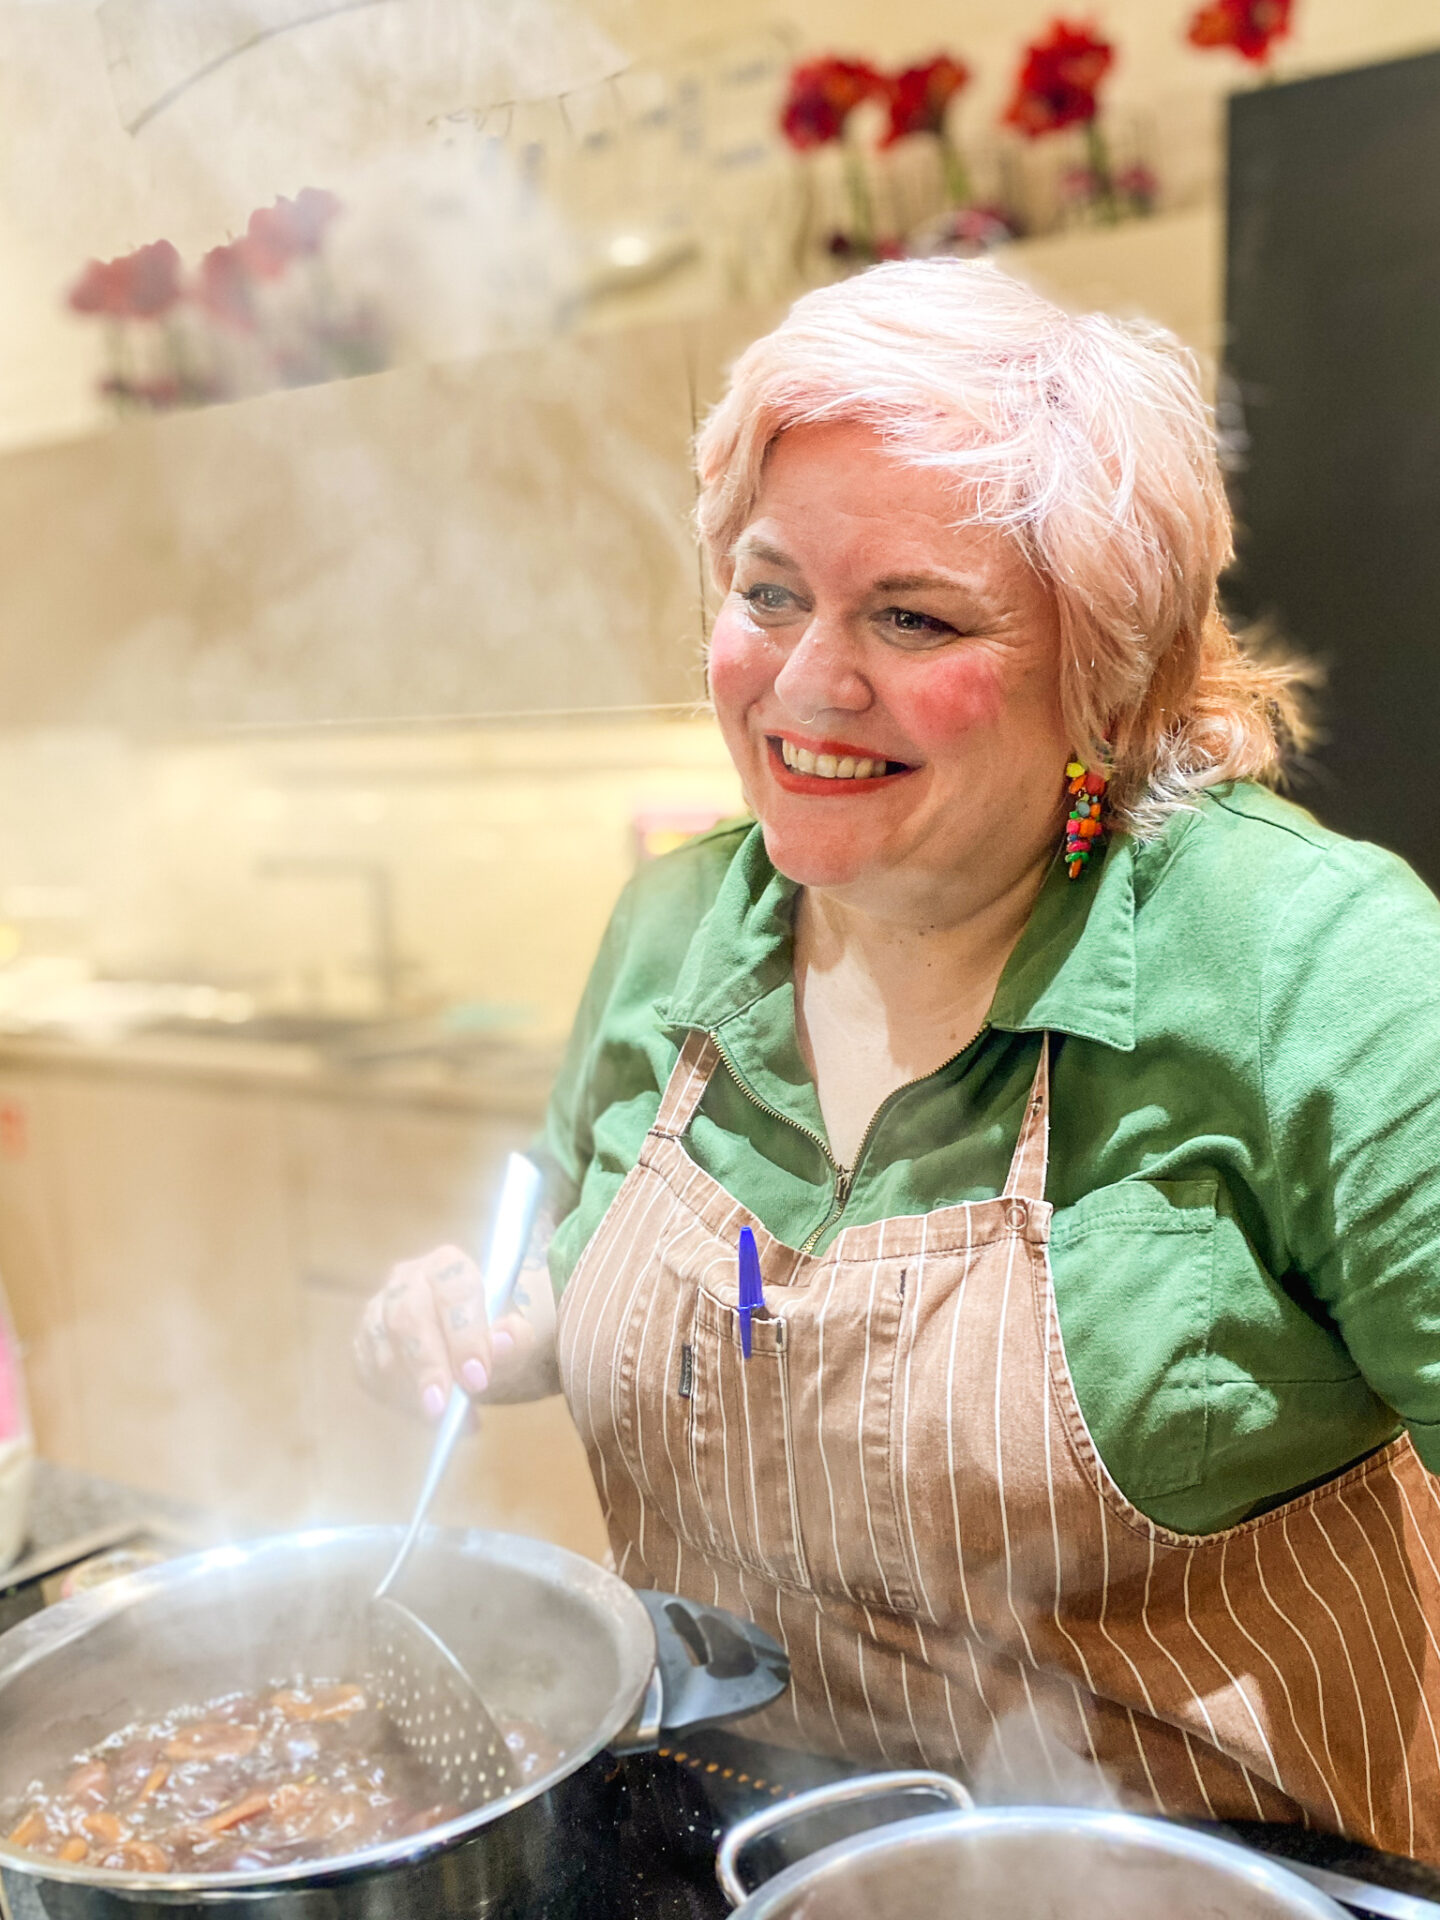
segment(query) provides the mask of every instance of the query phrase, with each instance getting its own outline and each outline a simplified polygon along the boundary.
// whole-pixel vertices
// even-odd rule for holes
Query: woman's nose
[[[822,712],[864,712],[873,702],[873,693],[858,666],[852,643],[845,634],[817,617],[808,624],[775,677],[774,691],[787,710],[801,724],[811,724]]]

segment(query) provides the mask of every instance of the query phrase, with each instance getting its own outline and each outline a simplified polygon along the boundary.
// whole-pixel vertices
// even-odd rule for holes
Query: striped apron
[[[562,1381],[600,1492],[618,1570],[632,1585],[669,1590],[746,1613],[784,1642],[794,1672],[790,1696],[745,1724],[755,1738],[868,1763],[938,1766],[968,1780],[983,1799],[1116,1804],[1168,1814],[1313,1823],[1389,1850],[1440,1863],[1440,1501],[1407,1436],[1282,1507],[1216,1534],[1184,1537],[1151,1522],[1125,1498],[1096,1453],[1068,1371],[1047,1257],[1048,1042],[1001,1196],[845,1229],[821,1256],[781,1245],[685,1153],[682,1141],[718,1059],[706,1034],[687,1039],[646,1143],[562,1295],[558,1341]],[[741,1224],[754,1227],[766,1294],[748,1363],[740,1357],[736,1251]]]

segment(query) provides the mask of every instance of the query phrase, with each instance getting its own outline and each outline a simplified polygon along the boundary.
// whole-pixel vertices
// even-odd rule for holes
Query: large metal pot
[[[716,1865],[722,1888],[737,1910],[731,1920],[984,1920],[1231,1920],[1347,1920],[1342,1908],[1285,1869],[1234,1844],[1166,1823],[1129,1814],[1058,1807],[975,1807],[963,1789],[944,1775],[916,1772],[858,1776],[762,1810],[727,1833]],[[946,1801],[954,1811],[903,1819],[832,1842],[747,1893],[742,1863],[759,1843],[819,1817],[830,1818],[863,1803],[920,1794]]]
[[[788,1675],[781,1649],[746,1621],[666,1595],[637,1594],[599,1566],[547,1543],[475,1530],[427,1534],[407,1573],[405,1596],[465,1664],[497,1714],[531,1720],[564,1750],[563,1762],[509,1796],[418,1836],[322,1862],[198,1878],[121,1873],[37,1858],[0,1842],[0,1888],[15,1920],[138,1920],[148,1910],[166,1920],[224,1905],[227,1920],[372,1920],[372,1916],[498,1915],[533,1904],[535,1893],[587,1872],[587,1850],[606,1843],[616,1753],[653,1745],[661,1732],[704,1725],[762,1706],[784,1689]],[[364,1672],[365,1604],[397,1543],[396,1528],[364,1528],[291,1535],[210,1551],[146,1570],[48,1609],[0,1637],[0,1807],[120,1726],[231,1690],[259,1689],[289,1676],[343,1676]]]

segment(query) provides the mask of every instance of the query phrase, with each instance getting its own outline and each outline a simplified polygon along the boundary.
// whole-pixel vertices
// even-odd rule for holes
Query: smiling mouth
[[[784,736],[766,736],[772,756],[792,775],[840,783],[861,781],[872,783],[879,779],[914,771],[908,764],[852,749],[838,747],[832,751],[816,751],[800,746]]]

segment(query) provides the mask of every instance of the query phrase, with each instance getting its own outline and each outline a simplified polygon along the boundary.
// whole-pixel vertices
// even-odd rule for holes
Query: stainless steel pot
[[[1223,1840],[1130,1814],[1057,1807],[975,1807],[963,1789],[944,1775],[918,1772],[859,1776],[763,1809],[726,1834],[716,1871],[737,1920],[1171,1920],[1347,1920],[1342,1908],[1282,1867]],[[767,1836],[866,1803],[919,1794],[940,1798],[954,1810],[901,1820],[836,1841],[783,1870],[747,1896],[742,1860]]]
[[[468,1668],[496,1713],[531,1720],[563,1748],[563,1762],[513,1794],[421,1835],[338,1858],[250,1873],[195,1877],[127,1874],[37,1858],[0,1842],[0,1884],[14,1920],[139,1920],[146,1910],[177,1920],[176,1909],[229,1908],[226,1920],[252,1913],[271,1920],[364,1920],[374,1915],[488,1914],[586,1868],[586,1847],[602,1843],[611,1753],[652,1746],[661,1732],[705,1725],[758,1708],[781,1693],[789,1677],[781,1649],[747,1621],[665,1595],[638,1594],[599,1566],[549,1544],[498,1533],[431,1532],[406,1573],[406,1595]],[[258,1689],[289,1676],[342,1676],[363,1671],[366,1603],[399,1538],[398,1528],[364,1528],[291,1535],[220,1549],[159,1565],[50,1608],[0,1637],[0,1808],[92,1743],[127,1724],[232,1690]]]

